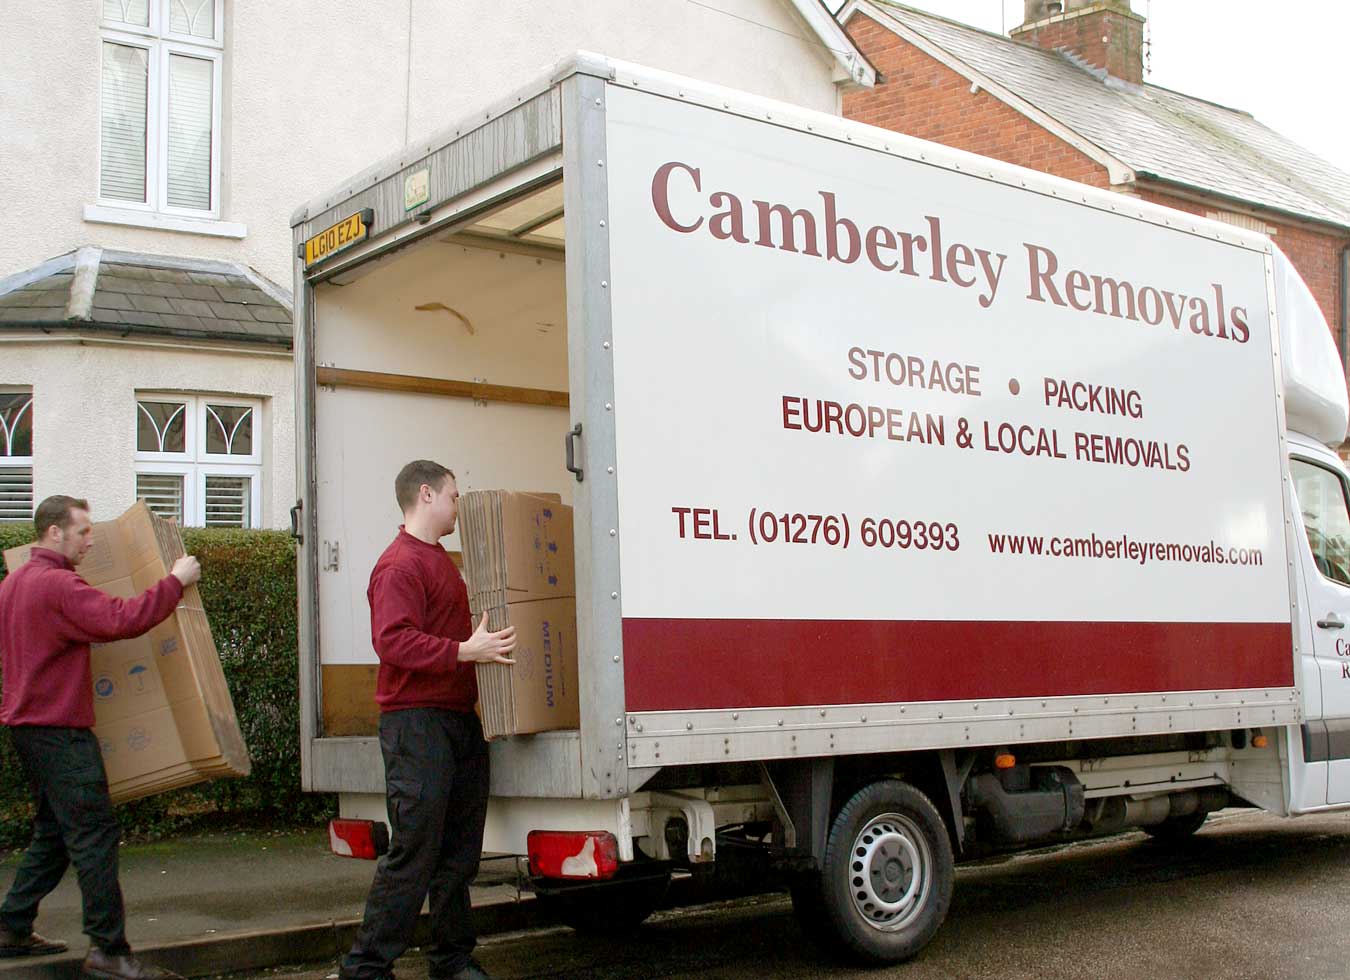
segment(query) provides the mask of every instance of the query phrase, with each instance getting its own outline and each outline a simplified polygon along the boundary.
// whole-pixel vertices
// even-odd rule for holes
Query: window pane
[[[170,30],[172,34],[187,35],[209,39],[214,38],[214,0],[170,0]]]
[[[105,21],[121,23],[144,27],[148,27],[148,0],[103,0],[103,15]]]
[[[237,455],[250,456],[253,452],[253,415],[250,407],[207,404],[206,409],[206,453],[218,455]]]
[[[209,211],[211,204],[211,172],[213,63],[203,59],[175,56],[169,58],[169,86],[167,163],[168,205]]]
[[[182,525],[183,519],[183,498],[184,476],[174,474],[157,474],[137,473],[136,478],[136,496],[138,500],[144,500],[152,511],[159,516],[174,519]]]
[[[32,457],[32,406],[33,396],[29,393],[0,393],[0,457]]]
[[[205,526],[250,527],[251,477],[223,476],[208,476],[206,477]]]
[[[101,170],[100,194],[106,198],[142,202],[146,201],[146,119],[148,76],[148,53],[147,49],[104,42],[103,47],[102,86]]]
[[[173,402],[138,401],[137,420],[137,450],[143,452],[166,452],[185,453],[186,404]]]
[[[17,521],[31,520],[33,515],[33,500],[32,467],[0,466],[0,521]]]
[[[1315,563],[1323,576],[1341,584],[1350,585],[1350,517],[1341,480],[1333,471],[1294,459],[1291,464],[1296,496]]]

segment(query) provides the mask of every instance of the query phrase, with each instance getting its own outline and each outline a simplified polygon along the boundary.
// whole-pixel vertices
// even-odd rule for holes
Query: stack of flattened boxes
[[[471,611],[476,625],[485,611],[491,631],[514,625],[517,637],[514,667],[490,662],[476,667],[484,732],[487,738],[578,727],[576,612],[572,509],[562,504],[558,495],[487,490],[469,492],[460,497],[461,544]]]
[[[95,714],[94,733],[101,746],[111,797],[118,803],[224,776],[247,776],[251,764],[197,586],[186,588],[180,604],[169,618],[138,638],[91,646],[91,676]],[[116,520],[94,524],[91,549],[76,570],[89,584],[116,597],[131,598],[164,579],[175,560],[186,553],[177,526],[153,514],[141,501]],[[32,545],[4,551],[5,565],[11,573],[28,559]]]

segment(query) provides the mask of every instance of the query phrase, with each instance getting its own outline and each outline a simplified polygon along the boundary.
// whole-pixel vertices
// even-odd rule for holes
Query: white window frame
[[[133,442],[135,446],[133,483],[136,474],[161,474],[183,476],[183,522],[185,526],[205,527],[206,478],[217,476],[250,476],[249,528],[263,527],[261,514],[263,467],[262,445],[262,400],[236,396],[139,390],[135,393],[135,413],[132,426]],[[137,437],[142,401],[158,401],[186,404],[184,453],[140,451]],[[205,448],[205,429],[208,405],[224,405],[252,409],[252,447],[249,455],[208,454]]]
[[[6,455],[0,455],[0,469],[21,468],[29,468],[30,478],[35,477],[34,468],[34,455],[20,456]],[[27,411],[30,416],[30,425],[35,401],[35,393],[31,387],[19,386],[0,386],[0,395],[28,394],[30,401]],[[0,522],[11,521],[16,519],[10,518],[0,518]],[[33,518],[31,510],[27,519]],[[7,449],[7,446],[0,445],[0,449]],[[34,508],[38,501],[34,500]]]
[[[223,82],[223,28],[224,0],[212,0],[214,37],[207,39],[171,34],[168,29],[170,0],[149,0],[149,26],[144,28],[119,22],[101,21],[99,58],[102,65],[102,42],[147,49],[146,202],[102,197],[102,136],[96,182],[97,204],[86,208],[86,219],[95,214],[94,220],[116,220],[116,212],[130,212],[144,216],[161,215],[171,219],[199,219],[218,220],[220,216]],[[210,208],[203,210],[169,206],[168,201],[167,161],[168,143],[168,80],[169,58],[175,55],[192,57],[212,62],[212,130],[210,172]],[[100,126],[102,118],[102,71],[100,67],[99,106]]]

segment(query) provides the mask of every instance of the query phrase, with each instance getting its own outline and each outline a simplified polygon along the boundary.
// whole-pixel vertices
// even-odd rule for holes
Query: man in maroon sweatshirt
[[[379,733],[386,778],[387,809],[392,831],[391,850],[378,864],[359,932],[339,971],[343,980],[374,980],[391,976],[392,963],[409,947],[423,902],[429,894],[433,945],[427,956],[431,980],[487,980],[487,975],[471,956],[476,941],[471,919],[469,888],[481,855],[489,777],[487,746],[474,707],[477,697],[476,662],[515,663],[507,657],[516,646],[514,627],[490,633],[485,617],[473,628],[464,580],[438,541],[456,528],[458,492],[454,473],[437,463],[419,459],[406,465],[395,479],[395,495],[406,522],[375,565],[369,584],[373,645],[380,661],[375,698],[381,710]]]
[[[184,588],[200,579],[199,563],[190,555],[177,560],[168,576],[134,599],[118,599],[86,584],[73,570],[93,544],[88,502],[67,496],[52,496],[40,502],[34,517],[38,538],[29,560],[0,583],[0,667],[4,674],[0,696],[0,724],[8,726],[24,772],[34,790],[36,806],[33,837],[0,910],[0,958],[64,952],[66,943],[44,939],[32,930],[39,904],[57,885],[70,863],[75,865],[82,896],[84,931],[92,942],[82,975],[111,980],[144,980],[175,976],[133,958],[125,936],[125,915],[118,877],[119,823],[113,811],[100,748],[91,730],[94,723],[90,644],[137,637],[167,618],[178,604]]]

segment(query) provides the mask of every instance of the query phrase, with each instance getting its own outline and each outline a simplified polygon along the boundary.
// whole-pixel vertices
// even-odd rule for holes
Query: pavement
[[[139,957],[191,977],[335,958],[347,949],[360,919],[376,862],[338,857],[329,851],[326,829],[298,831],[209,833],[121,847],[120,861],[129,940]],[[0,961],[0,980],[74,978],[89,945],[81,930],[80,896],[73,868],[41,906],[35,929],[44,936],[69,942],[69,954]],[[477,927],[482,935],[530,927],[535,924],[533,901],[515,857],[488,858],[471,890]],[[0,860],[0,894],[9,889],[21,854],[15,853]]]

